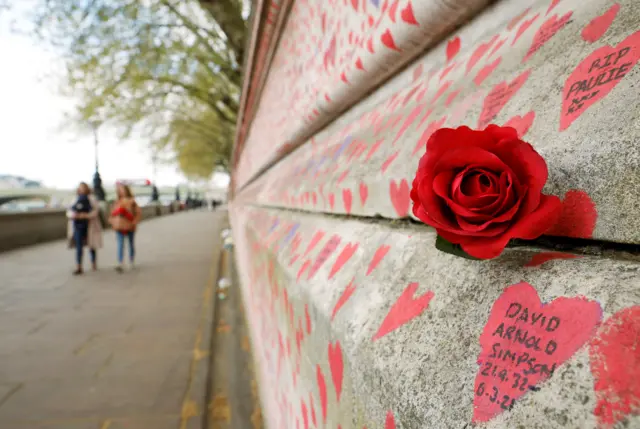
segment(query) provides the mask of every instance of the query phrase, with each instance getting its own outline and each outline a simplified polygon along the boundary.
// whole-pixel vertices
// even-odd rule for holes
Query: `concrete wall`
[[[396,429],[449,428],[640,428],[640,146],[640,68],[640,10],[635,0],[501,0],[484,9],[468,22],[458,21],[459,28],[429,42],[435,45],[421,54],[408,47],[389,57],[372,52],[373,70],[392,70],[397,73],[376,90],[352,74],[341,83],[313,73],[315,61],[323,61],[329,41],[364,36],[349,25],[381,18],[382,25],[363,34],[381,39],[401,11],[438,8],[439,1],[296,1],[287,28],[300,29],[280,38],[281,49],[294,51],[273,66],[235,176],[242,185],[230,205],[239,268],[261,379],[261,391],[267,428]],[[440,127],[484,128],[488,123],[513,126],[547,161],[549,176],[544,192],[563,199],[562,217],[540,240],[512,244],[499,258],[489,261],[472,261],[445,254],[435,249],[435,232],[412,216],[409,190],[428,137]],[[320,105],[317,115],[301,116],[299,107],[314,103],[325,94],[339,94],[346,112]],[[428,33],[433,24],[426,12],[409,34]],[[296,138],[328,121],[333,122],[299,143]],[[410,66],[398,72],[397,64],[411,60]],[[333,19],[336,26],[329,31],[323,22]],[[254,176],[275,159],[275,165]]]
[[[12,213],[4,213],[0,212],[0,252],[11,250],[21,247],[66,238],[67,234],[67,219],[65,210],[40,210],[39,211]],[[170,206],[146,206],[142,208],[143,221],[157,216],[170,214]]]

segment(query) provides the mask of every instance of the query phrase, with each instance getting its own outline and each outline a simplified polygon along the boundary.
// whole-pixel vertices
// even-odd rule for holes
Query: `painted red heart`
[[[413,81],[415,81],[420,78],[423,72],[423,64],[421,63],[414,69],[413,74]]]
[[[360,57],[359,56],[356,60],[355,65],[356,68],[360,70],[364,70],[364,68],[363,63]]]
[[[367,154],[365,157],[365,161],[369,161],[369,160],[376,152],[384,141],[385,140],[381,139],[379,140],[378,140],[372,145]]]
[[[581,33],[582,38],[589,43],[593,43],[600,39],[604,35],[611,25],[619,12],[620,6],[617,2],[601,15],[596,17],[584,27]]]
[[[488,56],[489,58],[495,54],[504,44],[507,40],[508,39],[502,39],[498,41],[491,50]]]
[[[560,297],[548,303],[542,303],[535,288],[528,283],[522,282],[506,288],[493,305],[487,322],[480,337],[481,350],[478,359],[479,367],[474,386],[474,422],[486,422],[513,406],[514,402],[540,383],[552,376],[556,369],[575,354],[595,333],[602,318],[602,311],[598,303],[583,297]]]
[[[503,81],[492,88],[485,98],[478,123],[478,128],[483,129],[492,122],[501,110],[506,104],[517,92],[524,84],[527,80],[530,74],[530,70],[526,70],[510,82]]]
[[[399,155],[399,151],[396,151],[390,155],[384,162],[381,167],[381,172],[384,173],[385,173],[388,168],[398,156]]]
[[[456,68],[458,63],[454,61],[455,62],[453,62],[443,69],[439,77],[439,80],[442,81],[452,70]]]
[[[347,243],[335,262],[331,270],[328,278],[331,280],[334,276],[353,255],[358,248],[358,243],[353,244],[351,243]]]
[[[431,300],[434,296],[434,292],[428,291],[416,298],[413,297],[418,288],[418,283],[410,283],[390,309],[387,315],[376,333],[373,337],[373,341],[378,339],[397,329],[423,313],[427,308]]]
[[[445,102],[445,106],[448,107],[450,106],[457,97],[461,91],[462,90],[457,90],[450,93]]]
[[[541,265],[551,260],[564,259],[574,259],[580,256],[568,253],[558,252],[540,252],[533,255],[531,259],[526,263],[525,262],[524,267],[536,267]]]
[[[305,316],[306,324],[307,334],[311,334],[312,328],[311,318],[309,312],[308,304],[305,304]]]
[[[510,127],[515,128],[518,134],[518,137],[523,138],[526,134],[532,125],[535,118],[535,111],[530,111],[523,116],[517,115],[513,117],[503,125],[506,127]]]
[[[335,197],[334,193],[329,193],[328,197],[329,205],[331,210],[334,210],[335,201]]]
[[[395,180],[391,180],[389,190],[391,201],[396,212],[399,217],[403,217],[407,216],[409,210],[410,200],[409,196],[410,190],[409,186],[406,179],[402,179],[398,185]]]
[[[440,97],[445,93],[452,84],[454,82],[450,81],[445,81],[447,82],[442,83],[438,90],[431,101],[431,104],[435,104]]]
[[[357,11],[358,9],[358,0],[351,0],[351,4],[354,10]]]
[[[539,15],[540,14],[536,14],[535,16],[529,19],[524,21],[519,27],[513,40],[511,44],[512,47],[519,39],[530,26],[538,19]]]
[[[580,63],[567,79],[564,87],[561,117],[560,122],[560,130],[563,131],[585,111],[592,105],[608,95],[613,89],[634,67],[640,57],[640,30],[629,36],[615,47],[609,46],[604,46],[594,51]]]
[[[312,425],[317,426],[316,415],[315,409],[314,400],[312,393],[310,391],[309,396],[309,400],[311,416]]]
[[[350,283],[349,283],[336,303],[334,307],[332,312],[331,319],[333,321],[338,312],[344,305],[348,300],[354,292],[356,288],[353,278]]]
[[[368,196],[368,187],[366,183],[362,182],[361,182],[359,186],[359,192],[361,204],[364,206],[367,200]]]
[[[320,240],[324,237],[325,233],[325,232],[320,230],[315,233],[302,256],[305,257],[313,250]]]
[[[529,7],[522,12],[511,19],[506,28],[510,31],[519,23],[521,19],[529,13],[530,9]]]
[[[319,364],[318,363],[316,370],[316,375],[318,388],[319,392],[320,400],[323,423],[326,423],[327,415],[327,391],[325,378],[323,374]]]
[[[447,43],[446,50],[446,54],[447,62],[448,62],[457,55],[460,49],[461,45],[461,41],[459,37],[455,37],[455,38],[451,40]]]
[[[468,74],[471,70],[484,55],[488,51],[498,38],[499,36],[495,34],[489,41],[479,44],[472,54],[467,63],[466,68],[465,74]]]
[[[490,76],[500,63],[502,59],[501,57],[497,57],[494,61],[489,64],[485,65],[477,74],[473,80],[476,86],[480,86],[486,78]]]
[[[389,6],[388,13],[388,14],[392,22],[395,23],[396,21],[396,15],[397,9],[399,5],[399,0],[394,0],[394,1],[390,8]]]
[[[391,245],[381,245],[376,251],[372,259],[369,264],[366,274],[366,276],[370,275],[380,262],[386,255],[390,249]]]
[[[334,386],[336,394],[337,402],[340,402],[340,398],[342,389],[343,375],[343,356],[339,340],[335,342],[335,346],[331,343],[328,344],[328,358],[332,376],[332,379]]]
[[[393,411],[388,411],[385,421],[385,429],[396,429],[396,426],[393,413],[391,412]]]
[[[545,15],[547,15],[558,5],[561,0],[552,0],[549,6]]]
[[[562,211],[558,222],[550,229],[544,235],[562,236],[578,238],[592,238],[597,219],[597,212],[596,205],[585,191],[579,190],[569,190],[565,195],[562,204]]]
[[[426,105],[424,104],[417,104],[411,111],[407,116],[405,120],[400,128],[397,133],[392,143],[394,145],[403,135],[409,127],[422,112]]]
[[[405,22],[411,25],[419,25],[419,24],[416,19],[413,11],[412,4],[411,0],[409,0],[406,5],[401,11],[401,19]]]
[[[311,264],[311,262],[310,260],[306,260],[300,268],[297,274],[297,281],[299,281],[302,275],[308,269]]]
[[[307,280],[311,280],[326,261],[335,251],[341,242],[341,237],[337,234],[333,234],[329,239],[318,254],[312,265],[307,277]]]
[[[542,24],[535,35],[532,43],[527,53],[521,62],[525,62],[546,43],[561,29],[566,25],[573,13],[570,11],[558,19],[557,15],[554,15]]]
[[[352,206],[352,193],[350,189],[346,188],[347,189],[343,189],[342,194],[343,201],[346,213],[350,214]]]
[[[448,117],[444,116],[437,120],[432,121],[426,128],[419,139],[417,141],[412,154],[413,155],[419,154],[421,149],[426,149],[426,145],[429,138],[436,130],[442,128]]]
[[[386,29],[384,33],[382,35],[380,39],[381,41],[387,48],[400,52],[400,50],[396,45],[392,34],[390,30]]]
[[[597,401],[594,411],[600,428],[610,429],[629,415],[640,415],[640,341],[640,306],[633,306],[619,311],[605,321],[590,346],[590,359],[591,369],[594,379],[594,389]]]

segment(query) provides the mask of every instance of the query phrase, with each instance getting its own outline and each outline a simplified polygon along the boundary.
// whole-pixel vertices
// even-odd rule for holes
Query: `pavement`
[[[137,236],[137,264],[134,270],[119,274],[114,271],[115,255],[115,238],[112,232],[105,233],[105,246],[99,253],[99,271],[73,277],[73,253],[60,241],[0,254],[0,429],[190,429],[202,425],[209,359],[210,332],[213,325],[212,302],[217,275],[221,228],[226,225],[225,212],[194,211],[154,219],[141,224]]]

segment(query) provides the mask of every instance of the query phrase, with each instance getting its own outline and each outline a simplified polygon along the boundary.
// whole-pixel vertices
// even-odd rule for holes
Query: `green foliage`
[[[52,47],[65,61],[65,70],[60,91],[79,100],[77,110],[70,120],[78,124],[108,122],[119,129],[122,139],[135,134],[148,138],[153,148],[174,152],[180,168],[189,176],[205,178],[210,176],[216,166],[227,168],[239,101],[246,22],[243,17],[243,0],[193,0],[37,0],[37,6],[31,12],[34,34]]]

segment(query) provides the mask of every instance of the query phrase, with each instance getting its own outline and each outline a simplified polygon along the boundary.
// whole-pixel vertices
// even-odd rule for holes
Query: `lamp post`
[[[102,181],[99,173],[98,150],[98,128],[99,124],[96,122],[91,122],[91,126],[93,131],[94,138],[95,160],[95,171],[93,179],[93,185],[94,193],[96,197],[99,201],[105,201],[105,192],[102,186]]]
[[[157,161],[157,154],[155,150],[154,150],[152,154],[152,193],[151,197],[153,202],[158,202],[159,200],[159,193],[158,189],[156,185]]]

